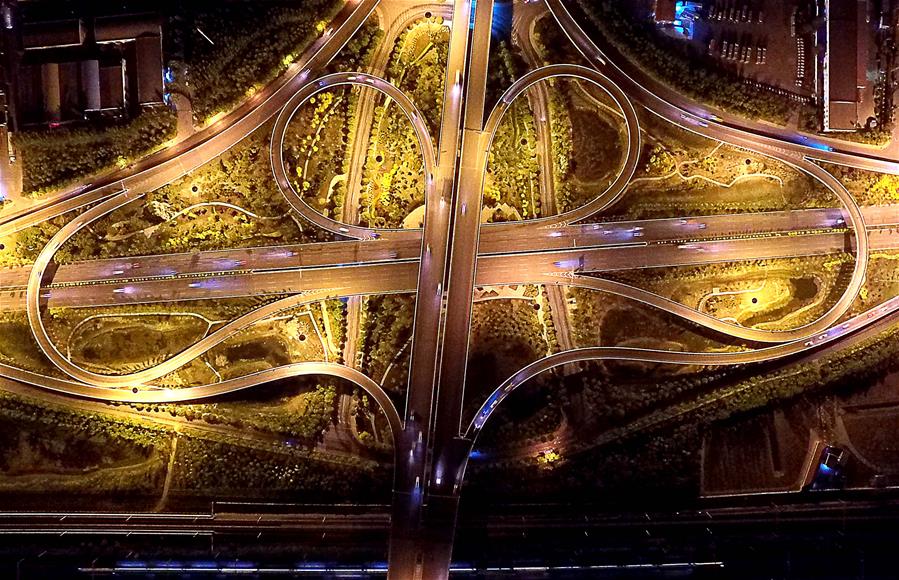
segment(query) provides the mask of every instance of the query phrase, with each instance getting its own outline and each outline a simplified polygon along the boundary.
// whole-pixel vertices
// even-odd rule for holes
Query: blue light
[[[808,145],[813,148],[825,151],[831,151],[834,149],[833,148],[823,143],[809,142]]]
[[[495,2],[492,18],[492,36],[499,38],[507,37],[511,32],[513,16],[513,2]]]

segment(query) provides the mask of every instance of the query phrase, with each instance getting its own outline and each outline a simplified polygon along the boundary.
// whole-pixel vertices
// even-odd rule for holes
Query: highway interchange
[[[468,23],[474,11],[474,26],[452,26],[441,131],[434,143],[420,112],[406,95],[378,75],[360,72],[317,75],[376,9],[378,0],[350,1],[330,33],[315,43],[288,75],[209,128],[125,171],[0,219],[0,236],[96,202],[61,229],[40,253],[31,270],[11,273],[2,290],[3,309],[25,308],[34,336],[46,357],[70,379],[43,376],[4,365],[1,375],[63,393],[104,400],[158,402],[198,400],[291,376],[317,374],[341,377],[368,391],[384,409],[394,434],[396,466],[390,577],[446,578],[461,481],[475,437],[503,398],[530,379],[558,365],[589,360],[618,359],[710,366],[766,361],[791,356],[835,342],[850,345],[895,323],[899,302],[894,299],[848,320],[845,316],[864,283],[870,248],[894,247],[888,236],[869,235],[868,224],[890,225],[898,221],[892,208],[862,210],[839,181],[812,161],[820,160],[884,172],[899,173],[896,162],[860,154],[857,146],[828,151],[779,138],[754,126],[715,122],[697,105],[649,91],[598,49],[559,0],[546,1],[554,17],[592,66],[552,65],[533,70],[510,86],[485,120],[486,71],[493,2],[454,2],[453,22]],[[326,244],[97,261],[82,267],[64,266],[48,275],[56,251],[81,228],[216,157],[274,116],[271,161],[276,182],[295,213],[321,228],[352,240]],[[570,349],[531,363],[496,388],[466,429],[461,422],[474,286],[532,283],[590,288],[639,301],[724,335],[771,346],[730,353],[695,353],[607,347]],[[414,127],[427,175],[424,230],[375,230],[324,217],[307,204],[291,186],[281,153],[286,128],[301,105],[320,91],[354,84],[390,97]],[[489,148],[507,108],[532,85],[557,77],[580,79],[602,89],[621,109],[628,139],[622,170],[606,191],[582,207],[563,214],[529,221],[481,226],[479,207]],[[641,149],[639,122],[631,99],[670,122],[707,137],[774,157],[819,181],[842,203],[842,209],[771,213],[761,220],[748,216],[718,216],[613,224],[578,224],[619,200],[634,174]],[[288,309],[325,298],[417,292],[409,389],[405,409],[398,411],[378,383],[349,366],[323,362],[304,362],[206,386],[167,390],[152,384],[250,325]],[[646,267],[826,253],[845,250],[847,230],[856,257],[851,278],[840,298],[819,319],[786,332],[740,327],[638,288],[580,274],[639,265]],[[166,361],[128,375],[103,375],[81,368],[58,351],[44,325],[43,314],[48,306],[79,306],[242,296],[248,293],[291,294],[233,320]],[[733,237],[734,232],[779,234],[798,231],[806,234]],[[685,115],[704,120],[700,125],[687,122]]]

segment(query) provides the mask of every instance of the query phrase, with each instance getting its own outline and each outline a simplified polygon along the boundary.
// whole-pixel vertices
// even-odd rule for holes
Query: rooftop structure
[[[673,23],[676,15],[676,0],[655,0],[653,16],[656,23]]]
[[[655,0],[654,19],[666,34],[690,40],[693,36],[694,32],[694,22],[700,19],[702,5],[698,2],[682,0],[669,1],[665,0]]]
[[[164,88],[161,21],[158,16],[145,13],[97,17],[92,22],[79,19],[27,23],[23,25],[22,46],[13,94],[16,98],[16,125],[35,123],[54,123],[84,119],[104,112],[119,115],[134,114],[140,106],[163,103]]]
[[[25,50],[36,50],[56,48],[74,47],[79,46],[85,41],[86,33],[82,19],[76,19],[24,24],[22,38],[22,45]]]
[[[860,92],[865,88],[865,70],[867,55],[866,36],[859,33],[859,19],[863,17],[864,10],[860,9],[858,0],[826,0],[825,6],[826,16],[826,46],[823,71],[824,76],[823,91],[824,117],[824,131],[855,131],[861,123],[859,117]]]

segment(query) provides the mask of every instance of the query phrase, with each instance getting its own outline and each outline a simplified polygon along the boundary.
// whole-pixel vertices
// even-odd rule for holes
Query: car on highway
[[[831,146],[821,143],[810,140],[807,136],[803,135],[799,135],[797,143],[810,147],[824,151],[831,152],[834,150]]]
[[[703,127],[708,127],[708,123],[701,119],[695,118],[686,114],[680,114],[681,119],[693,125]]]

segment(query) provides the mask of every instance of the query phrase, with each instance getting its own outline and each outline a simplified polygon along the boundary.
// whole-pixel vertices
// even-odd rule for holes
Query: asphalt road
[[[38,344],[51,361],[74,380],[47,377],[4,366],[1,375],[68,394],[105,400],[165,402],[200,399],[299,374],[328,374],[345,378],[369,392],[388,414],[397,450],[390,577],[439,579],[446,577],[460,484],[474,438],[502,399],[528,379],[556,365],[609,358],[693,365],[745,364],[823,350],[838,341],[849,346],[895,322],[898,298],[853,318],[843,319],[863,283],[870,245],[864,216],[842,184],[805,157],[887,172],[899,172],[899,164],[855,151],[826,151],[773,137],[757,128],[710,122],[647,83],[635,81],[598,51],[558,0],[547,1],[559,22],[589,60],[607,73],[572,65],[555,65],[530,72],[511,86],[484,123],[484,89],[493,3],[485,0],[476,5],[474,30],[468,28],[472,7],[467,0],[455,1],[441,130],[436,149],[419,113],[408,98],[380,78],[360,73],[342,73],[311,80],[311,71],[324,65],[352,35],[378,3],[364,0],[341,13],[342,25],[314,44],[301,65],[222,122],[124,173],[37,205],[32,211],[0,219],[0,236],[96,200],[104,201],[64,226],[43,250],[29,274],[25,299],[28,318]],[[240,258],[221,254],[172,258],[180,265],[140,263],[153,258],[120,260],[90,266],[113,281],[140,270],[142,279],[130,284],[73,285],[42,290],[43,275],[63,242],[95,219],[215,157],[281,110],[273,135],[272,162],[277,182],[297,213],[330,231],[363,241],[321,246],[322,257],[287,248],[256,249]],[[578,285],[626,296],[730,336],[779,345],[728,353],[692,353],[601,347],[570,350],[541,359],[516,373],[490,396],[465,432],[460,425],[473,286],[515,282]],[[415,127],[427,168],[425,231],[373,230],[331,220],[316,213],[292,190],[279,152],[284,132],[297,107],[317,91],[355,83],[381,91],[396,101]],[[577,210],[524,223],[480,226],[478,211],[489,146],[501,118],[512,102],[534,84],[559,75],[579,79],[605,90],[622,110],[629,137],[624,169],[606,192]],[[841,211],[791,212],[728,219],[730,226],[718,225],[715,218],[656,219],[654,225],[590,224],[569,226],[610,206],[625,192],[640,153],[639,126],[629,95],[657,114],[682,127],[711,138],[772,156],[812,175],[830,189],[845,206]],[[312,301],[339,296],[407,292],[417,290],[410,385],[405,413],[399,413],[375,381],[346,366],[319,362],[299,363],[211,385],[170,390],[150,384],[259,320]],[[815,248],[857,252],[853,275],[843,295],[820,320],[781,334],[731,325],[647,292],[578,275],[574,272],[638,266],[701,263],[815,253]],[[44,327],[42,311],[63,297],[101,301],[105,291],[118,303],[164,300],[227,296],[246,291],[295,292],[306,283],[305,292],[275,301],[236,319],[162,363],[124,376],[99,375],[79,367],[58,352]],[[734,227],[795,229],[797,221],[810,220],[808,229],[834,229],[833,233],[733,239]],[[219,275],[223,271],[246,270],[246,262],[287,264],[298,259],[315,265],[314,278],[293,267]],[[370,263],[336,266],[325,261],[344,259],[348,253],[373,258]],[[186,268],[208,267],[215,277],[178,278]],[[150,270],[160,272],[158,279],[143,279]]]
[[[152,277],[164,277],[260,270],[293,269],[383,261],[416,259],[420,257],[421,242],[417,239],[402,239],[397,241],[372,240],[317,243],[100,259],[61,265],[54,275],[53,284],[68,284],[103,280],[127,282]],[[663,242],[680,244],[774,233],[820,231],[825,234],[834,228],[841,228],[846,221],[839,209],[810,209],[773,212],[612,222],[566,226],[542,232],[540,248],[557,249]],[[895,206],[866,206],[862,211],[872,242],[872,248],[899,246],[899,231],[893,228],[899,221],[899,209]],[[479,255],[527,252],[534,244],[534,235],[523,228],[509,230],[490,228],[484,230],[479,241]],[[1,270],[0,289],[25,288],[31,266]],[[696,252],[682,251],[687,256]]]

